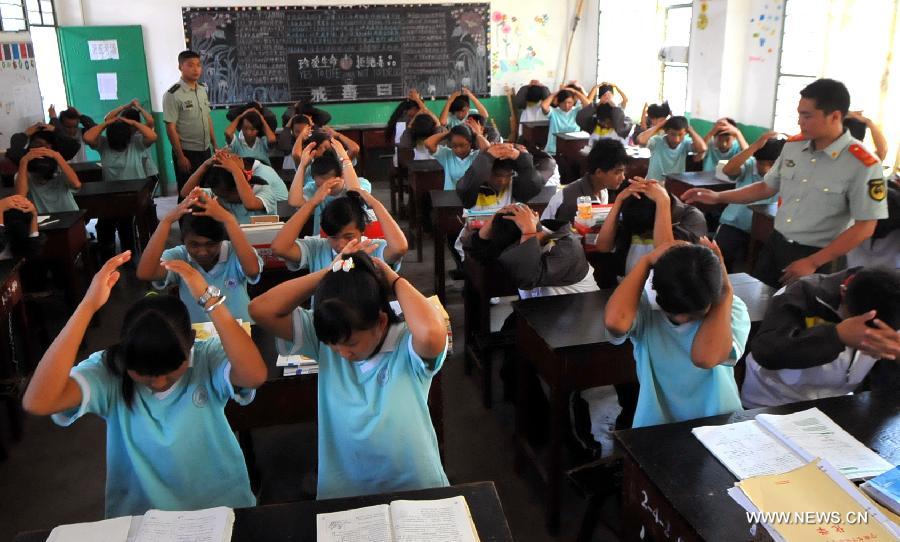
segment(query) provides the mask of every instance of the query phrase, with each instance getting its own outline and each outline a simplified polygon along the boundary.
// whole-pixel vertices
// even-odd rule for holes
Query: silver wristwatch
[[[208,285],[206,290],[198,299],[198,304],[203,308],[209,300],[213,298],[221,297],[222,294],[220,289],[214,285]]]

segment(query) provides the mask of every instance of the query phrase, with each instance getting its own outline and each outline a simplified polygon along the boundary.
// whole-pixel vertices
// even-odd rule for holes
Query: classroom
[[[0,542],[167,541],[793,541],[900,540],[900,3],[896,0],[378,0],[0,0],[0,368]]]

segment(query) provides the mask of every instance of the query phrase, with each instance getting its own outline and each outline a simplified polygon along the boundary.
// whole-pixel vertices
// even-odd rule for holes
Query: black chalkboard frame
[[[237,76],[232,74],[225,79],[211,80],[214,71],[229,73],[233,66],[223,66],[221,62],[209,62],[210,52],[195,40],[191,28],[191,19],[199,14],[233,16],[238,17],[240,13],[256,13],[299,11],[320,12],[366,10],[371,9],[404,10],[444,8],[457,12],[468,10],[481,15],[480,27],[470,16],[465,19],[465,28],[459,19],[451,37],[455,37],[460,28],[464,28],[463,35],[458,38],[461,43],[466,38],[480,40],[475,59],[481,57],[482,69],[475,74],[481,84],[468,85],[478,97],[489,97],[491,85],[491,43],[490,4],[485,1],[447,4],[365,4],[330,6],[214,6],[181,8],[186,47],[197,49],[205,61],[203,79],[207,84],[213,109],[223,108],[253,100],[270,106],[289,105],[301,98],[324,104],[347,104],[375,102],[390,102],[404,99],[406,90],[387,96],[367,96],[356,99],[316,99],[312,96],[293,94],[290,86],[289,75],[285,74],[285,83],[278,93],[266,88],[259,94],[260,87],[249,91],[236,82]],[[424,99],[446,99],[450,93],[464,85],[460,84],[452,87],[443,86],[444,92],[428,92],[427,88],[419,89]],[[217,36],[224,40],[224,30],[220,27],[208,29],[210,37]],[[218,47],[221,54],[222,44],[210,39],[213,48]],[[474,29],[472,36],[466,35],[469,29]]]

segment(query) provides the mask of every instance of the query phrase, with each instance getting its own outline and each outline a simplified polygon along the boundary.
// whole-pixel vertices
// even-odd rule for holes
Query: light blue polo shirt
[[[326,196],[323,202],[315,208],[313,219],[313,233],[318,234],[321,229],[321,214],[327,204],[339,197],[346,195],[346,189],[336,196]],[[316,185],[314,180],[308,176],[308,181],[304,184],[303,191],[304,199],[307,201],[311,200],[314,196],[318,187]],[[358,177],[361,189],[371,194],[372,187],[370,182],[364,178]]]
[[[145,160],[147,156],[147,150],[142,133],[135,132],[125,149],[121,151],[116,151],[110,148],[107,137],[102,134],[98,139],[96,149],[99,154],[102,165],[103,181],[136,180],[144,179],[149,176],[145,167]]]
[[[748,233],[750,232],[752,223],[752,212],[746,204],[729,204],[723,211],[720,218],[720,223],[729,225]],[[735,189],[739,189],[756,182],[762,181],[764,179],[758,174],[756,158],[751,156],[747,160],[741,167],[741,170],[737,177],[729,177],[736,181]],[[774,203],[777,199],[778,195],[776,194],[769,198],[754,203],[759,204],[767,204]]]
[[[96,352],[73,368],[70,374],[82,390],[81,406],[52,416],[53,422],[66,427],[87,413],[95,414],[106,420],[106,480],[105,513],[106,518],[143,514],[151,508],[166,510],[194,510],[218,506],[247,507],[256,505],[243,455],[224,413],[225,404],[231,399],[242,405],[248,404],[254,399],[255,389],[235,389],[230,380],[231,365],[218,338],[194,342],[187,371],[170,389],[158,394],[141,384],[135,383],[133,400],[130,409],[125,403],[121,389],[122,376],[111,373],[102,360],[103,351]]]
[[[277,201],[286,201],[288,198],[288,188],[281,176],[270,166],[258,160],[254,162],[252,169],[252,175],[260,178],[266,181]]]
[[[567,133],[581,131],[575,119],[578,112],[582,107],[582,103],[578,102],[567,112],[563,112],[560,108],[556,107],[551,108],[547,118],[549,122],[548,131],[548,139],[544,151],[553,156],[556,152],[556,138],[555,134],[562,133]]]
[[[234,318],[252,323],[248,309],[250,300],[247,291],[247,284],[256,284],[259,280],[263,267],[263,260],[254,249],[261,273],[251,278],[244,273],[237,255],[229,241],[222,241],[218,261],[208,273],[191,258],[185,246],[181,245],[165,250],[160,259],[164,261],[175,260],[186,261],[202,275],[209,285],[217,286],[226,297],[225,303]],[[183,283],[179,274],[169,271],[163,281],[152,281],[154,287],[161,290],[174,286],[179,286],[179,297],[188,309],[192,323],[210,322],[209,316]]]
[[[658,134],[651,137],[646,147],[651,151],[651,156],[649,160],[647,179],[652,179],[663,182],[667,174],[684,173],[686,158],[692,147],[692,138],[687,135],[675,149],[670,148],[665,139],[665,134]]]
[[[318,360],[318,480],[317,499],[326,499],[449,486],[441,463],[436,435],[431,422],[427,400],[433,376],[439,371],[446,357],[446,347],[434,362],[433,370],[413,351],[412,336],[404,322],[390,327],[380,352],[370,359],[362,362],[349,362],[318,341],[313,324],[312,310],[298,308],[292,314],[293,342],[278,340],[279,352],[283,354],[302,354]]]
[[[286,267],[291,271],[297,271],[301,269],[308,269],[312,273],[330,267],[337,255],[329,244],[327,238],[314,236],[296,239],[296,243],[301,251],[301,259],[297,262],[285,260]],[[384,253],[387,243],[385,239],[371,239],[377,247],[372,255],[384,261]],[[400,271],[402,259],[390,265],[396,271]]]
[[[264,210],[249,210],[241,202],[233,203],[218,197],[219,204],[235,216],[239,224],[250,224],[252,216],[267,215],[277,215],[277,200],[271,187],[267,185],[251,185],[254,195],[262,201],[264,205]],[[204,189],[209,195],[214,195],[211,189]]]
[[[474,149],[464,158],[459,158],[452,149],[446,146],[439,146],[437,150],[432,156],[433,159],[440,163],[444,171],[444,183],[443,190],[455,190],[457,183],[469,168],[479,151]]]
[[[56,212],[75,211],[79,209],[73,195],[77,191],[69,185],[63,172],[58,169],[54,176],[47,180],[30,173],[28,177],[28,196],[34,204],[39,214],[47,214]]]
[[[267,165],[270,165],[268,140],[265,136],[257,136],[253,146],[249,146],[246,142],[241,131],[237,131],[230,144],[229,147],[234,153],[243,158],[253,158],[262,162]]]
[[[704,157],[702,169],[704,171],[715,171],[717,165],[720,160],[729,160],[736,155],[741,152],[740,143],[735,139],[728,151],[723,153],[719,151],[715,144],[715,137],[708,145],[707,150]]]
[[[697,368],[691,360],[691,346],[702,322],[698,320],[680,325],[673,324],[660,309],[653,310],[646,288],[642,294],[632,329],[625,335],[610,342],[621,345],[627,337],[632,343],[640,389],[633,425],[634,428],[668,423],[740,411],[742,407],[732,367],[742,355],[750,330],[749,313],[740,297],[734,296],[732,308],[732,350],[726,363],[710,369]]]

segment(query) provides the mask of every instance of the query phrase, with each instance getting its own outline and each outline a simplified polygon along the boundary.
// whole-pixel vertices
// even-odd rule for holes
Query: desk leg
[[[409,228],[410,236],[418,251],[418,262],[422,262],[421,249],[421,239],[417,225],[418,221],[418,216],[417,201],[414,193],[411,191],[410,193],[408,209],[409,207]],[[414,181],[411,179],[410,184]]]
[[[442,304],[446,305],[446,296],[445,281],[446,277],[445,262],[445,240],[447,235],[443,228],[439,227],[438,220],[435,221],[433,229],[434,233],[434,285],[435,293],[439,298]]]
[[[547,479],[546,525],[549,532],[553,534],[557,533],[559,528],[562,488],[563,468],[562,459],[562,448],[567,411],[566,405],[569,394],[558,386],[550,386],[550,422],[549,447],[546,467]]]
[[[421,263],[423,260],[423,240],[424,230],[423,223],[426,217],[422,216],[418,216],[418,211],[422,211],[425,210],[420,208],[417,212],[416,229],[415,240],[416,244],[417,256],[417,262]],[[418,201],[417,204],[418,207]]]
[[[490,298],[484,295],[480,295],[478,299],[478,332],[484,339],[484,343],[477,353],[481,361],[482,377],[482,398],[484,407],[489,409],[492,405],[493,350],[492,346],[490,310],[491,308]]]

